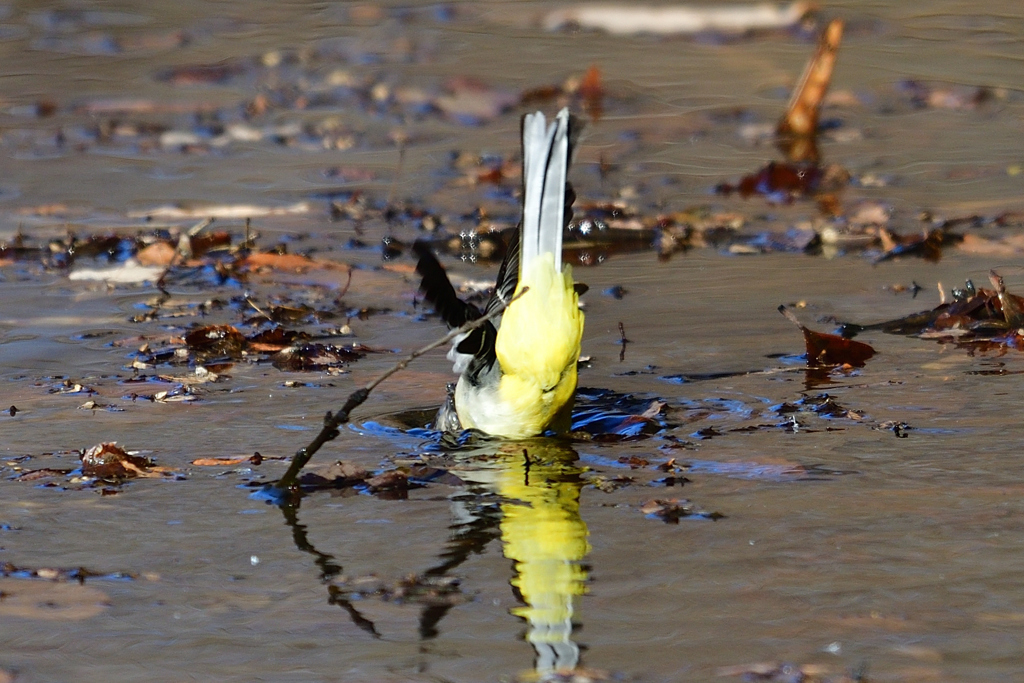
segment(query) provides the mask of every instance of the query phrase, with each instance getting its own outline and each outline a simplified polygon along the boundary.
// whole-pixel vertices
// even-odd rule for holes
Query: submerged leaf
[[[102,613],[110,604],[109,596],[97,588],[76,583],[52,582],[42,582],[25,579],[1,578],[0,583],[0,617],[9,624],[17,618],[53,621],[76,621],[90,618]],[[0,670],[0,679],[4,675]]]
[[[238,329],[231,325],[212,325],[197,328],[192,330],[185,335],[184,339],[191,352],[203,356],[220,356],[239,357],[246,344],[246,340],[244,336]]]
[[[669,524],[677,524],[681,518],[691,517],[716,521],[725,517],[721,513],[704,511],[694,505],[689,500],[669,499],[654,499],[641,504],[640,511],[645,515],[658,518]]]
[[[281,370],[296,371],[340,371],[343,366],[366,356],[366,348],[359,345],[342,346],[314,343],[306,343],[296,346],[292,346],[282,350],[273,357],[273,366]]]
[[[763,196],[771,203],[790,204],[796,199],[840,188],[848,182],[849,174],[844,168],[835,165],[821,166],[813,162],[786,163],[772,161],[756,173],[745,176],[735,185],[723,183],[714,188],[717,193],[727,195],[737,192],[743,199],[757,194]]]
[[[320,489],[325,488],[345,488],[363,484],[371,475],[369,471],[362,467],[353,463],[341,461],[337,461],[326,468],[318,471],[305,471],[299,479],[299,484],[304,487]]]

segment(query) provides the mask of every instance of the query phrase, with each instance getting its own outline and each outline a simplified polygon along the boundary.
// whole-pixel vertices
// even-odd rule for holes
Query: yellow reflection
[[[536,651],[535,671],[540,674],[576,669],[579,661],[579,648],[571,639],[574,596],[583,595],[588,575],[581,562],[589,551],[588,530],[579,512],[579,501],[582,484],[576,453],[563,444],[548,439],[503,445],[496,455],[459,472],[459,476],[484,486],[500,496],[502,515],[500,527],[505,557],[514,561],[514,575],[510,582],[524,604],[510,611],[528,622],[527,639]]]

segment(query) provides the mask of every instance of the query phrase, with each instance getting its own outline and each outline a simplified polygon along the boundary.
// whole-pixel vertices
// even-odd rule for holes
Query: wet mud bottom
[[[561,7],[515,3],[300,5],[184,2],[163,8],[99,3],[94,9],[0,7],[0,51],[10,72],[0,112],[0,392],[0,681],[709,681],[1007,681],[1019,676],[1024,594],[1019,585],[1021,396],[1024,289],[1019,123],[1024,111],[1013,50],[1024,33],[1010,2],[908,15],[897,6],[778,7],[770,25],[725,32],[701,7],[672,16],[705,21],[697,34],[625,35]],[[517,442],[432,432],[430,421],[453,376],[441,350],[420,359],[379,386],[302,473],[296,505],[271,505],[264,492],[352,391],[445,331],[419,293],[409,245],[427,239],[466,298],[484,301],[519,211],[518,120],[524,111],[567,106],[588,120],[571,175],[579,200],[564,243],[577,280],[590,285],[572,433]],[[799,82],[819,92],[790,102],[812,122],[799,132],[785,100]]]

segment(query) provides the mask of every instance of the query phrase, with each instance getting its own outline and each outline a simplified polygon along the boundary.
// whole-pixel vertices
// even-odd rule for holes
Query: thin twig
[[[214,222],[216,218],[208,217],[191,227],[187,232],[188,237],[195,237],[203,230]]]
[[[179,236],[178,244],[170,261],[166,266],[164,270],[156,281],[157,288],[169,298],[170,294],[166,290],[165,286],[167,277],[173,269],[183,261],[192,257],[191,239],[204,229],[214,222],[215,218],[207,218],[192,226],[189,230]]]
[[[354,267],[349,264],[346,283],[341,292],[337,295],[336,299],[339,299],[345,295],[348,291],[352,281]]]
[[[264,311],[254,303],[250,297],[246,297],[246,301],[257,313],[265,318],[270,322],[274,322],[272,317]]]
[[[337,413],[327,412],[322,429],[308,446],[297,451],[285,475],[276,483],[271,486],[279,491],[293,491],[299,473],[312,457],[323,445],[337,436],[339,427],[348,421],[351,411],[363,403],[374,389],[389,377],[408,366],[413,360],[438,347],[449,343],[458,336],[468,332],[486,323],[501,313],[510,304],[528,291],[529,287],[523,287],[518,294],[508,301],[499,304],[484,316],[468,322],[431,343],[414,351],[377,377],[351,394]]]

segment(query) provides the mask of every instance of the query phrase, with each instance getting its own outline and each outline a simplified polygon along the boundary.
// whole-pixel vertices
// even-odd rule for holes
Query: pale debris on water
[[[68,276],[70,280],[79,281],[102,281],[110,283],[127,284],[134,284],[157,280],[165,272],[166,268],[162,266],[143,266],[133,259],[129,259],[120,265],[110,268],[81,268],[73,270]]]
[[[290,205],[276,206],[248,205],[243,204],[231,205],[216,205],[189,207],[185,206],[166,205],[143,211],[129,213],[129,217],[153,217],[169,219],[188,218],[201,218],[205,217],[225,219],[240,219],[267,216],[276,216],[306,214],[312,210],[309,202],[298,202]]]
[[[707,32],[739,34],[754,30],[780,29],[795,25],[811,10],[811,4],[804,2],[794,2],[788,5],[763,4],[709,7],[673,6],[654,7],[650,6],[599,4],[581,4],[550,12],[542,19],[545,30],[557,30],[570,25],[582,28],[603,30],[611,34],[626,35],[646,33],[653,34],[693,34]]]

